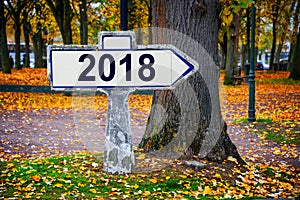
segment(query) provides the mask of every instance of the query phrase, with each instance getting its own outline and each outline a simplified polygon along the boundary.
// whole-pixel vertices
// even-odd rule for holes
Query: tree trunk
[[[30,38],[29,34],[30,30],[30,25],[28,21],[27,23],[26,19],[23,23],[23,30],[25,42],[25,51],[24,58],[22,58],[23,60],[23,67],[28,68],[26,67],[30,67],[30,55],[29,57],[30,49]],[[26,13],[24,16],[25,17],[27,17]]]
[[[270,59],[270,70],[278,70],[274,68],[274,60],[276,48],[277,35],[277,31],[276,28],[278,16],[279,10],[279,5],[281,1],[282,0],[277,0],[276,4],[273,5],[272,9],[273,13],[272,28],[272,34],[273,38],[272,39],[272,43]]]
[[[224,84],[227,85],[234,85],[234,78],[233,80],[234,73],[234,69],[235,69],[237,65],[238,45],[238,39],[237,41],[239,29],[238,26],[239,22],[239,18],[237,14],[235,12],[234,14],[233,21],[232,21],[230,26],[228,27],[227,36],[227,48],[225,72]]]
[[[242,70],[244,66],[246,64],[247,56],[246,49],[246,45],[244,44],[242,44],[241,53],[241,59],[240,66]]]
[[[277,62],[278,63],[280,59],[280,55],[282,50],[283,44],[284,43],[281,43],[277,45],[277,48],[275,56],[275,62]]]
[[[66,44],[72,44],[72,33],[71,24],[73,16],[72,8],[71,8],[69,0],[55,0],[55,4],[54,5],[53,0],[46,0],[51,10],[54,15],[56,21],[58,25],[63,39],[63,43]]]
[[[9,54],[7,43],[6,26],[7,19],[5,18],[4,13],[4,2],[2,1],[0,1],[0,58],[1,56],[0,64],[2,67],[3,74],[4,73],[11,73],[11,69],[10,65]]]
[[[295,48],[292,62],[291,71],[289,78],[296,80],[300,80],[300,56],[299,58],[300,52],[300,29],[299,27],[297,38],[296,44]]]
[[[294,24],[293,25],[293,29],[291,38],[291,42],[289,56],[289,62],[292,62],[293,60],[293,56],[296,54],[294,53],[297,36],[297,33],[299,22],[300,4],[298,1],[296,8],[295,12],[294,10],[293,20]]]
[[[79,4],[80,12],[80,34],[81,44],[84,45],[88,44],[88,28],[87,21],[88,23],[87,14],[87,2],[86,0],[82,0]]]
[[[224,160],[230,155],[237,158],[242,164],[243,162],[238,153],[235,146],[231,141],[226,131],[226,124],[222,122],[220,111],[220,105],[218,91],[218,72],[217,68],[213,69],[208,60],[217,62],[218,54],[218,26],[219,4],[218,0],[212,0],[205,3],[203,1],[177,0],[154,0],[152,6],[152,25],[164,28],[168,28],[169,32],[164,29],[154,35],[157,39],[154,43],[158,42],[161,43],[172,44],[195,59],[199,64],[199,70],[185,81],[181,82],[175,89],[171,90],[155,91],[153,98],[152,106],[144,136],[139,146],[147,152],[164,152],[167,158],[190,158],[195,155],[210,160],[220,162]],[[203,76],[205,70],[210,71],[208,76]],[[205,52],[201,52],[202,46]],[[211,124],[215,124],[213,129]],[[191,42],[189,38],[196,43]],[[210,84],[206,83],[210,80]]]
[[[20,69],[23,67],[20,64],[20,43],[21,31],[21,27],[19,15],[16,15],[15,18],[15,22],[14,20],[15,24],[15,67],[16,69]]]
[[[43,65],[43,58],[42,60],[43,52],[43,47],[42,30],[42,26],[40,22],[39,21],[36,25],[36,32],[33,33],[32,38],[34,53],[35,62],[34,65],[35,68],[41,68]],[[42,14],[41,13],[41,5],[37,2],[35,2],[35,9],[38,15]]]
[[[251,19],[250,15],[251,11],[251,7],[249,7],[248,9],[247,7],[246,13],[247,17],[246,15],[246,45],[245,49],[246,55],[246,63],[250,63],[250,36],[251,32],[250,34],[251,28],[250,30],[251,24]]]
[[[40,30],[36,33],[34,33],[32,38],[33,42],[34,50],[35,64],[35,68],[42,68],[43,66],[42,54],[43,50],[42,51],[43,46],[42,31]]]
[[[230,27],[232,26],[228,27],[228,31],[226,32],[227,36],[227,52],[226,56],[225,73],[224,84],[227,85],[234,85],[233,75],[234,73],[233,61],[234,59],[235,47],[234,41],[235,43],[235,38],[231,36],[234,34],[233,29],[234,31],[234,27]]]

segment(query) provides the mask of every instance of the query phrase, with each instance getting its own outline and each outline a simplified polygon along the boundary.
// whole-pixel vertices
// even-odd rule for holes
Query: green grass
[[[286,135],[282,133],[272,133],[270,132],[265,135],[266,138],[274,141],[279,144],[292,144],[299,145],[300,143],[300,137],[298,133],[296,136],[297,137],[290,137],[290,135]]]
[[[90,199],[99,197],[124,199],[133,198],[147,198],[154,199],[163,198],[167,199],[171,198],[180,199],[184,198],[191,199],[209,199],[220,198],[225,193],[219,193],[219,195],[213,195],[203,194],[205,188],[210,190],[210,193],[219,191],[221,187],[226,190],[236,190],[239,195],[243,189],[236,185],[232,184],[233,180],[229,179],[228,172],[231,171],[233,177],[246,175],[240,171],[225,170],[218,170],[214,167],[208,170],[197,172],[190,170],[173,168],[171,167],[160,171],[144,173],[134,173],[126,175],[114,175],[101,171],[102,164],[97,161],[92,155],[86,154],[77,154],[79,155],[53,157],[38,159],[25,159],[5,161],[0,162],[1,171],[0,178],[0,189],[2,192],[0,198],[17,198],[21,199],[28,198],[34,199],[39,198],[57,199],[61,198],[72,199]],[[281,173],[280,180],[286,182],[295,177],[288,172],[282,171],[278,172],[269,167],[259,169],[261,174],[266,177],[275,176]],[[278,182],[270,182],[270,188],[275,187],[271,185]],[[253,185],[251,189],[256,190],[256,185]],[[262,197],[258,193],[255,197]],[[98,167],[95,163],[99,163]]]
[[[300,85],[300,81],[299,80],[295,80],[287,78],[273,78],[269,79],[256,79],[257,84],[258,83],[271,84],[277,84],[292,85]]]
[[[255,120],[257,121],[255,122],[270,123],[270,124],[274,122],[270,119],[268,118],[259,118]],[[248,118],[245,117],[237,120],[234,120],[234,123],[247,123],[248,122]],[[250,123],[252,123],[251,121]]]
[[[251,131],[258,134],[263,136],[263,138],[271,140],[277,143],[278,144],[289,144],[300,145],[300,128],[298,124],[297,126],[297,122],[292,121],[288,121],[274,122],[271,119],[267,118],[259,118],[253,123],[251,122],[252,126],[253,124],[254,129],[250,127],[250,131]],[[248,123],[248,118],[240,118],[242,119],[235,120],[234,123]]]
[[[259,129],[253,132],[264,136],[264,138],[271,140],[277,143],[278,144],[289,144],[300,145],[300,132],[296,130],[291,130],[283,128],[278,131],[274,131],[273,129],[267,128],[262,128],[264,129]],[[288,132],[286,131],[289,130]]]
[[[110,175],[100,170],[99,167],[93,167],[93,163],[98,162],[91,155],[82,155],[55,157],[40,159],[23,160],[19,161],[15,160],[4,162],[0,162],[0,166],[2,170],[0,180],[3,180],[5,189],[3,195],[4,197],[33,198],[48,197],[46,198],[55,199],[63,196],[66,198],[84,198],[88,199],[96,197],[111,197],[126,198],[129,196],[137,198],[141,198],[145,197],[151,193],[155,193],[160,192],[168,194],[175,194],[179,191],[186,191],[187,189],[183,182],[192,180],[193,189],[197,190],[199,186],[203,181],[201,179],[192,177],[186,180],[181,177],[177,177],[175,171],[166,172],[159,174],[150,173],[146,174],[122,175]],[[164,178],[168,175],[169,179]],[[34,178],[36,176],[41,178]]]

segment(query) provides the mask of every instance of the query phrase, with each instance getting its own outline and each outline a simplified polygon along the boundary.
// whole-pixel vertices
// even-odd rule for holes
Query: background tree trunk
[[[297,38],[296,44],[295,48],[292,62],[291,71],[289,78],[291,78],[295,80],[300,80],[300,56],[299,58],[300,52],[300,29],[299,27]]]
[[[20,17],[21,16],[17,15],[14,17],[15,21],[15,25],[14,23],[15,29],[15,67],[16,69],[20,69],[23,67],[20,64],[21,59],[20,56],[20,46],[21,30]]]
[[[35,68],[41,68],[43,63],[42,56],[43,56],[42,51],[43,53],[43,46],[42,31],[42,27],[39,21],[36,26],[36,32],[33,33],[32,39],[34,50],[35,64]],[[40,15],[41,13],[41,4],[40,6],[39,2],[35,2],[35,8],[37,15]]]
[[[81,44],[84,45],[88,44],[88,29],[87,8],[87,1],[85,0],[81,0],[83,1],[79,2],[80,14],[80,34]]]
[[[233,16],[234,16],[230,26],[228,27],[227,36],[227,49],[225,71],[225,75],[224,84],[227,85],[234,85],[234,78],[233,80],[234,73],[234,69],[237,68],[238,45],[238,38],[239,26],[239,22],[240,18],[239,18],[238,14],[234,13]]]
[[[35,61],[35,68],[42,68],[43,66],[42,54],[43,50],[43,46],[42,31],[40,30],[36,33],[34,33],[32,38],[33,38],[34,53]]]
[[[280,59],[280,55],[282,51],[283,43],[279,43],[277,46],[277,49],[275,55],[275,62],[277,62],[278,63]]]
[[[29,57],[30,49],[30,34],[29,36],[30,30],[30,23],[26,20],[24,20],[23,25],[23,30],[25,42],[25,52],[22,62],[23,60],[23,67],[31,67],[29,66],[30,64],[30,55]],[[23,16],[25,18],[29,17],[28,16],[27,14],[24,14],[26,13],[25,11]]]
[[[155,91],[145,134],[139,146],[147,151],[153,151],[158,150],[170,143],[175,137],[180,128],[180,122],[186,117],[188,122],[193,121],[198,122],[189,126],[179,142],[177,144],[187,143],[188,139],[192,141],[188,147],[184,150],[186,158],[196,155],[199,155],[209,160],[218,161],[222,161],[230,155],[237,158],[241,162],[243,162],[238,153],[235,146],[231,141],[226,131],[226,125],[221,119],[211,119],[211,113],[212,109],[219,108],[219,100],[217,105],[212,105],[209,91],[200,73],[195,73],[186,81],[181,83],[173,91]],[[214,61],[217,62],[218,56],[218,28],[219,4],[218,0],[212,0],[205,3],[203,1],[189,0],[156,0],[152,2],[152,25],[178,31],[189,36],[196,42],[200,43]],[[201,59],[201,55],[197,54],[197,50],[190,46],[182,37],[182,41],[176,37],[172,38],[173,34],[166,37],[163,32],[155,36],[159,38],[159,43],[170,43],[177,47],[195,59]],[[221,126],[219,136],[215,144],[208,144],[213,145],[209,152],[206,152],[205,156],[200,155],[201,148],[206,145],[204,139],[208,134],[207,129],[211,120],[217,120]],[[192,129],[195,128],[196,132],[195,137],[190,136],[188,129]],[[157,121],[164,121],[163,124],[157,125]],[[217,78],[213,84],[219,84]],[[190,90],[194,92],[182,92]],[[192,95],[196,95],[196,99]],[[182,105],[180,101],[184,102]]]
[[[7,44],[6,25],[7,20],[4,13],[4,1],[0,1],[0,54],[1,60],[0,60],[3,73],[11,73],[11,70],[9,58],[9,53]]]
[[[53,0],[46,0],[53,14],[58,25],[62,36],[63,42],[65,44],[72,44],[72,33],[71,24],[73,16],[72,8],[71,8],[69,0],[55,0],[55,4],[53,1]]]
[[[296,8],[296,9],[293,16],[293,26],[292,37],[291,42],[289,56],[289,60],[287,60],[291,63],[293,61],[293,57],[295,54],[294,55],[296,41],[297,39],[297,34],[299,22],[300,5],[300,2],[298,2]]]
[[[273,64],[274,62],[275,53],[276,49],[277,35],[277,30],[276,28],[278,16],[280,5],[281,0],[277,0],[277,2],[273,5],[272,9],[273,13],[272,28],[272,37],[273,35],[272,43],[270,59],[270,70],[278,70],[276,69],[275,69]]]
[[[251,32],[250,34],[251,30],[250,28],[251,26],[251,19],[250,15],[251,11],[251,7],[249,7],[248,9],[247,7],[246,13],[247,17],[246,15],[246,45],[245,49],[246,55],[246,60],[244,64],[246,63],[250,63],[250,38]],[[241,66],[244,67],[244,66],[245,65]]]

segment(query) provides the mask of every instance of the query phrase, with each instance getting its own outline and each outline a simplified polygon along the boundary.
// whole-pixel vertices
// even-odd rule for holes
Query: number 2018
[[[116,71],[116,65],[114,57],[110,54],[104,54],[100,57],[99,61],[98,68],[99,75],[101,79],[102,80],[107,82],[112,80],[114,78]],[[141,66],[138,71],[138,75],[141,80],[144,81],[150,81],[154,79],[155,75],[155,70],[153,67],[155,61],[154,57],[150,54],[142,54],[139,58],[139,63]],[[82,72],[79,77],[78,81],[95,81],[97,77],[88,74],[93,68],[94,67],[96,62],[94,56],[90,54],[84,54],[79,57],[79,62],[83,62],[87,59],[89,59],[90,63],[89,64]],[[131,64],[132,58],[131,54],[126,54],[126,56],[120,60],[120,65],[121,65],[125,64],[126,70],[126,81],[131,81]],[[109,67],[109,72],[106,76],[104,73],[104,64],[105,60],[108,60],[110,64]],[[148,70],[149,72],[146,76],[145,74],[145,70]],[[149,62],[150,63],[145,63],[145,62],[148,58]]]

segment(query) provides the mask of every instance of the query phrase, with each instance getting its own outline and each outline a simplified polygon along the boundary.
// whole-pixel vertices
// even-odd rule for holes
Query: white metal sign
[[[96,51],[75,49],[74,50],[58,49],[50,49],[51,79],[53,89],[66,88],[84,88],[95,87],[99,88],[130,87],[151,89],[156,88],[169,88],[175,85],[179,80],[188,76],[195,68],[195,66],[186,60],[180,55],[172,49],[156,49],[118,50],[100,50]]]

